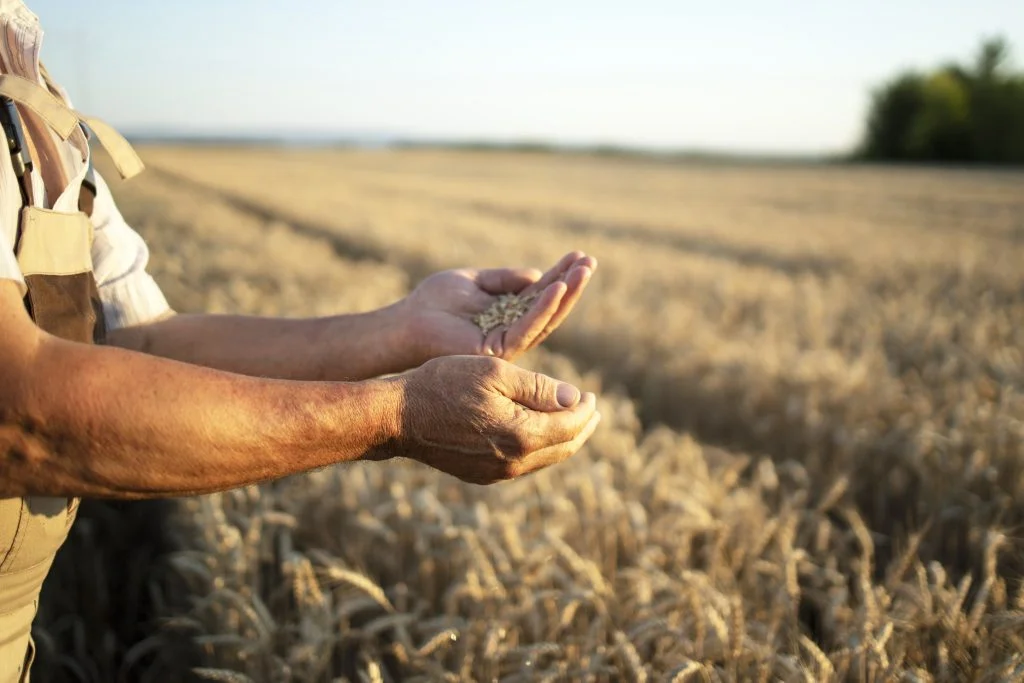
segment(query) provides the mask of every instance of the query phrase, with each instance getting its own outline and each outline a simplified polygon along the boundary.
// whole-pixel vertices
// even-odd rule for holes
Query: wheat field
[[[562,329],[521,363],[597,392],[604,419],[588,446],[570,461],[518,481],[490,487],[472,487],[413,463],[360,463],[321,470],[262,486],[186,500],[86,507],[48,582],[37,627],[42,680],[409,681],[1024,681],[1024,364],[1024,173],[784,165],[672,164],[581,156],[500,153],[143,147],[148,172],[130,183],[112,183],[123,213],[151,245],[152,271],[176,310],[302,316],[366,310],[395,301],[433,270],[462,266],[547,265],[572,248],[597,256],[601,265],[584,299]]]

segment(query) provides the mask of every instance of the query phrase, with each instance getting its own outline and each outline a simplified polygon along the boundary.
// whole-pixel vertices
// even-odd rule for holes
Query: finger
[[[546,272],[540,279],[523,290],[522,294],[529,294],[540,291],[551,284],[558,281],[578,260],[585,258],[585,254],[580,251],[573,251],[562,257],[557,264]]]
[[[552,316],[556,313],[567,290],[567,286],[561,282],[555,282],[544,291],[536,304],[521,317],[509,326],[502,340],[501,350],[503,358],[515,358],[533,346],[533,340],[542,333],[549,323]]]
[[[592,436],[601,420],[600,412],[594,412],[582,430],[572,440],[536,451],[517,462],[512,472],[514,478],[525,476],[559,463],[564,461],[578,452]]]
[[[556,282],[543,291],[541,295],[525,314],[508,327],[501,326],[487,335],[484,347],[488,352],[506,359],[513,357],[530,347],[532,338],[542,333],[553,315],[557,312],[559,305],[567,290],[565,283]]]
[[[531,342],[547,328],[552,316],[557,312],[567,288],[564,283],[555,283],[547,288],[536,302],[515,322],[506,329],[500,340],[499,349],[501,357],[511,359],[516,357],[535,344]]]
[[[494,295],[509,293],[517,293],[538,281],[542,276],[541,272],[534,268],[504,268],[502,269],[485,269],[477,272],[475,278],[476,284],[487,293]]]
[[[596,397],[591,391],[583,394],[573,408],[561,410],[557,412],[529,412],[517,429],[517,438],[521,447],[520,454],[525,457],[534,452],[571,441],[576,438],[585,427],[596,411]]]
[[[561,300],[557,310],[551,315],[545,328],[531,340],[529,348],[533,348],[541,343],[557,329],[570,314],[582,295],[593,274],[593,270],[587,266],[581,267],[577,266],[572,269],[566,278],[567,291]]]
[[[596,270],[598,265],[597,258],[590,256],[585,256],[579,259],[571,266],[570,270],[574,268],[584,267],[589,268],[592,272]]]
[[[574,386],[540,373],[530,371],[510,363],[502,363],[494,382],[494,390],[514,402],[532,411],[549,412],[562,412],[577,406],[581,398],[580,391]]]

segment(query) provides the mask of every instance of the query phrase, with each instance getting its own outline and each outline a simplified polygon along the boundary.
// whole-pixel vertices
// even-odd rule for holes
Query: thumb
[[[579,402],[581,395],[580,391],[572,385],[539,373],[531,372],[510,364],[506,380],[506,396],[516,402],[532,410],[551,412],[565,410],[573,407]]]

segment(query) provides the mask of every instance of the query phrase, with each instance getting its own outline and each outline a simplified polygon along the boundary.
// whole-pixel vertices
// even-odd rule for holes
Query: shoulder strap
[[[33,204],[33,189],[28,173],[32,170],[33,164],[21,124],[20,115],[12,99],[0,96],[0,122],[11,158],[12,166],[21,188],[23,203],[28,204]]]
[[[64,140],[68,139],[79,123],[80,116],[68,107],[45,88],[32,81],[13,74],[0,74],[0,95],[25,106],[37,115]]]
[[[3,130],[11,160],[21,193],[22,206],[30,206],[34,204],[34,191],[29,173],[33,166],[27,143],[21,125],[20,115],[13,101],[6,97],[0,97],[0,126]],[[19,211],[14,243],[14,251],[18,251],[22,234],[22,215]]]
[[[76,123],[81,123],[92,133],[107,152],[122,178],[127,180],[141,173],[146,167],[129,142],[111,126],[97,117],[87,116],[76,110],[72,110],[62,101],[64,96],[50,75],[44,64],[40,63],[40,72],[50,93],[61,102],[61,106],[70,111],[76,119]],[[90,166],[90,177],[93,170]]]
[[[32,165],[15,102],[28,108],[36,114],[66,142],[76,128],[81,125],[87,134],[91,132],[107,152],[122,178],[127,180],[142,172],[146,167],[129,142],[110,125],[95,117],[86,116],[70,108],[44,66],[39,65],[46,87],[14,74],[0,74],[0,120],[22,192],[22,200],[25,205],[33,205],[33,190],[30,175]],[[79,209],[91,216],[96,193],[94,170],[91,160],[79,195]]]
[[[144,163],[127,140],[111,126],[98,118],[79,114],[81,120],[95,136],[107,152],[122,178],[127,180],[141,173],[145,168]]]

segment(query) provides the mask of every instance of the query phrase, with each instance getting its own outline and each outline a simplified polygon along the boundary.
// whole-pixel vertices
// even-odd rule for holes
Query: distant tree
[[[912,131],[924,107],[923,86],[923,77],[915,73],[907,73],[898,76],[874,92],[872,98],[872,106],[869,114],[867,138],[863,152],[866,158],[876,160],[912,160],[915,156],[912,140]]]
[[[933,160],[948,162],[972,161],[973,153],[971,142],[970,101],[969,86],[954,71],[944,70],[932,75],[922,83],[922,106],[911,129],[909,145],[916,159]]]
[[[1001,37],[997,37],[985,41],[980,48],[976,64],[976,79],[988,81],[994,81],[999,75],[1002,68],[1009,61],[1010,53],[1010,47],[1007,41]]]
[[[1012,74],[1009,69],[1010,47],[1001,39],[993,39],[983,45],[977,57],[974,76],[972,99],[973,145],[980,159],[997,163],[1024,162],[1024,75]]]
[[[859,156],[870,160],[899,161],[1024,163],[1024,74],[1014,74],[1010,68],[1010,46],[1003,38],[994,38],[983,42],[972,65],[949,64],[929,74],[907,72],[896,76],[874,91]]]

